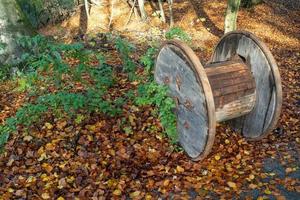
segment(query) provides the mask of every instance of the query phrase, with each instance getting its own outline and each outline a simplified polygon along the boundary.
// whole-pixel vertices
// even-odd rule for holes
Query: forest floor
[[[300,199],[300,39],[300,11],[289,4],[283,4],[278,1],[265,1],[268,2],[249,9],[243,9],[239,12],[238,29],[247,30],[254,33],[265,42],[273,54],[280,70],[283,90],[283,106],[279,122],[275,130],[265,138],[259,141],[248,141],[225,125],[217,125],[215,142],[211,154],[201,162],[193,162],[183,151],[175,151],[167,138],[163,137],[159,120],[151,116],[152,107],[147,107],[142,110],[134,109],[130,104],[123,107],[125,114],[133,128],[132,134],[122,134],[118,127],[121,119],[110,119],[100,116],[93,118],[80,126],[65,120],[46,122],[39,131],[33,130],[29,132],[20,132],[12,136],[5,147],[5,152],[0,155],[0,199],[61,199],[111,199],[156,199],[160,198],[181,199]],[[175,24],[191,35],[193,41],[191,45],[203,63],[208,61],[214,47],[223,33],[224,14],[226,6],[225,1],[192,1],[174,1]],[[113,25],[113,29],[137,45],[136,58],[140,57],[151,43],[162,40],[167,26],[159,22],[156,17],[151,17],[148,22],[130,22],[127,28],[123,30],[125,18],[119,26],[116,20]],[[15,113],[27,100],[27,94],[15,90],[14,82],[6,82],[0,86],[0,122]],[[44,34],[51,35],[67,42],[72,42],[85,33],[79,28],[80,14],[59,25],[51,26],[40,31]],[[118,82],[111,90],[112,97],[122,91],[136,87],[136,83],[127,81],[120,75]],[[120,65],[117,55],[111,52],[109,62],[113,65]],[[98,29],[90,24],[91,30],[84,30],[92,37],[96,37]],[[149,12],[152,8],[146,7]]]

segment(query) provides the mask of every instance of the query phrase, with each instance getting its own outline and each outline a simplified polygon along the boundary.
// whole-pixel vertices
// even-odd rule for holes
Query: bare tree
[[[145,0],[138,0],[138,4],[141,15],[141,17],[144,21],[147,17],[147,16],[144,6]],[[167,0],[169,8],[170,24],[170,26],[172,26],[174,25],[173,10],[173,0]],[[166,20],[165,14],[163,8],[163,4],[162,0],[158,0],[158,3],[160,11],[161,20],[162,20],[165,24]]]
[[[172,27],[174,25],[173,10],[173,0],[168,0],[169,11],[170,19],[170,26]]]

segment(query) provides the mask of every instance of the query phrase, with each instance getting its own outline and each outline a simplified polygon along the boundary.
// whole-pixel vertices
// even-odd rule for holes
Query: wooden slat
[[[220,122],[235,118],[246,114],[250,112],[253,108],[255,104],[255,100],[256,96],[255,91],[255,82],[250,70],[246,63],[245,63],[236,60],[232,61],[221,62],[210,64],[206,67],[205,71],[208,73],[208,77],[214,97],[215,106],[216,110],[216,118],[218,122]],[[230,74],[238,74],[237,78],[227,78],[233,76]]]

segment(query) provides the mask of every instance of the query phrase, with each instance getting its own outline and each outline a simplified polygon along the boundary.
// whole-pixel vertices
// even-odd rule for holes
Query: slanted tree
[[[16,0],[1,0],[0,3],[0,67],[4,64],[10,64],[18,59],[21,54],[20,48],[18,46],[16,42],[16,38],[23,35],[30,35],[34,34],[33,29],[31,25],[27,20],[27,19],[23,14]]]
[[[225,25],[224,30],[225,28],[225,33],[229,32],[230,31],[236,30],[236,25],[238,12],[241,0],[228,0],[227,3],[227,7],[225,19]]]

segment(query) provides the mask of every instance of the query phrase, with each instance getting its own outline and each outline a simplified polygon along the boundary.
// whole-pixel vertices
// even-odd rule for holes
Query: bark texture
[[[19,4],[21,9],[26,16],[30,22],[34,27],[39,28],[48,24],[54,24],[61,21],[65,19],[74,13],[80,4],[84,4],[84,0],[16,0]]]
[[[33,29],[22,12],[16,0],[0,0],[0,45],[0,65],[16,62],[19,57],[21,53],[16,42],[17,38],[23,35],[29,35],[33,34]]]
[[[238,12],[241,0],[228,0],[226,13],[225,20],[225,33],[236,30],[236,25]]]

